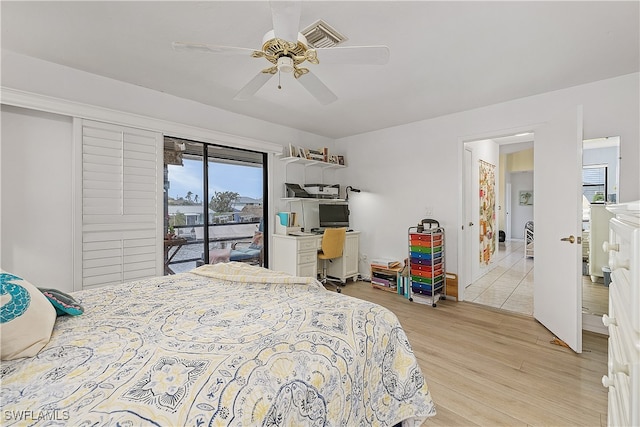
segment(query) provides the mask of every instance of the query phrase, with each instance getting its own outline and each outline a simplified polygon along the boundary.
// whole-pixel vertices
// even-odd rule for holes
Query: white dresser
[[[609,240],[603,244],[603,249],[609,253],[609,265],[612,271],[609,292],[609,314],[603,316],[603,323],[609,330],[608,353],[608,371],[602,380],[604,386],[608,388],[608,426],[640,426],[640,201],[625,204],[613,205],[606,208],[616,215],[610,221],[610,229]]]

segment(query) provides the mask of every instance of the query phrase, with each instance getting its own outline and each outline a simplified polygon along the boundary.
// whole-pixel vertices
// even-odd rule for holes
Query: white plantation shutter
[[[82,213],[81,218],[82,254],[81,271],[82,288],[89,288],[163,274],[162,217],[163,213],[162,196],[162,135],[158,133],[85,120],[82,124]]]

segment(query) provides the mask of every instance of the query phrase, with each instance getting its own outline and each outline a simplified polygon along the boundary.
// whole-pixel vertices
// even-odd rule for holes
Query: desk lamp
[[[349,193],[349,191],[359,193],[362,191],[360,189],[354,188],[351,186],[347,186],[345,190],[346,198],[345,196],[345,201],[348,201]]]

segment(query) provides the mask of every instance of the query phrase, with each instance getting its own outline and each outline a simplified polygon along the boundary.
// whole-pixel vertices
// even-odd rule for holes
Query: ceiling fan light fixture
[[[285,73],[292,73],[294,70],[294,63],[293,59],[287,56],[282,56],[278,58],[277,63],[278,71]]]

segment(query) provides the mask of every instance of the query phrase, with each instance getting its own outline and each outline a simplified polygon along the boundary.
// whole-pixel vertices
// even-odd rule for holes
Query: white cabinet
[[[608,388],[608,426],[640,426],[640,201],[628,204],[614,205],[607,208],[617,216],[610,220],[609,240],[602,245],[609,254],[609,266],[612,271],[609,292],[609,313],[602,318],[609,331],[608,352],[608,371],[602,380],[604,386]]]
[[[307,235],[303,236],[281,235],[273,235],[271,270],[282,271],[295,276],[304,277],[317,277],[319,267],[317,257],[317,253],[321,246],[322,235]],[[328,266],[327,276],[339,279],[344,283],[349,278],[356,279],[358,275],[359,239],[360,232],[347,232],[342,257],[333,260]]]

